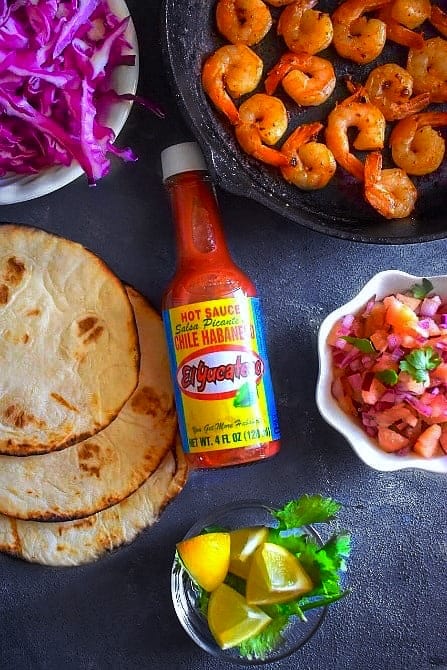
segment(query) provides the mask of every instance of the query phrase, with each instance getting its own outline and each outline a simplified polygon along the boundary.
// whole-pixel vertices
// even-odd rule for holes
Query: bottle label
[[[172,377],[174,381],[176,403],[183,446],[186,452],[194,453],[247,447],[280,439],[279,428],[266,349],[261,309],[259,298],[243,297],[206,301],[164,310],[163,317],[167,337]]]

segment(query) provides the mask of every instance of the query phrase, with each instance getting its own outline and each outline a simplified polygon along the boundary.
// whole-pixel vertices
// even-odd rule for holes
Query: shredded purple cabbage
[[[137,160],[129,148],[120,149],[114,146],[115,135],[112,130],[101,123],[99,115],[117,100],[122,99],[110,86],[112,71],[119,65],[133,65],[136,61],[124,36],[129,18],[121,20],[113,14],[105,0],[0,0],[0,177],[11,171],[20,174],[34,174],[47,167],[58,165],[68,166],[75,159],[85,172],[89,183],[94,184],[110,170],[109,152],[125,160]],[[133,99],[130,94],[124,99]]]

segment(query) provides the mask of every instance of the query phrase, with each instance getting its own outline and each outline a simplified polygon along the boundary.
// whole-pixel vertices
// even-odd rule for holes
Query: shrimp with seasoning
[[[316,122],[297,127],[283,144],[281,151],[286,154],[289,160],[290,166],[281,168],[281,172],[284,178],[289,182],[304,190],[315,190],[325,187],[336,171],[336,162],[332,153],[325,144],[313,140],[323,127],[321,123]]]
[[[271,5],[275,7],[280,7],[294,3],[297,0],[264,0],[268,3],[267,4]]]
[[[326,101],[332,93],[336,84],[336,76],[332,64],[327,60],[314,55],[287,53],[282,56],[278,62],[268,74],[265,80],[265,88],[268,95],[273,94],[280,82],[287,93],[298,105],[307,106],[317,106]]]
[[[433,5],[431,9],[431,13],[429,19],[430,23],[445,37],[447,37],[447,14],[443,11],[437,6]]]
[[[235,127],[236,138],[244,151],[248,154],[265,163],[279,167],[288,165],[288,158],[279,150],[272,147],[281,139],[287,128],[288,118],[286,109],[281,99],[263,94],[255,94],[243,102],[239,109],[239,122]]]
[[[202,72],[202,83],[205,91],[217,108],[224,113],[233,125],[237,124],[239,120],[239,114],[232,98],[237,98],[253,91],[261,79],[263,68],[263,62],[247,45],[227,45],[220,48],[205,61]]]
[[[363,14],[377,9],[390,2],[390,0],[346,0],[332,13],[333,31],[333,44],[339,55],[360,64],[369,63],[379,56],[383,49],[386,39],[386,26],[384,22],[376,18],[368,18]]]
[[[406,173],[401,168],[382,169],[382,157],[380,152],[373,152],[367,156],[365,163],[364,195],[367,201],[383,216],[388,219],[399,219],[408,217],[413,210],[417,199],[417,190],[413,183]]]
[[[263,39],[270,29],[272,25],[272,18],[269,9],[262,0],[218,0],[216,8],[216,21],[219,32],[233,44],[255,45]]]
[[[390,9],[391,18],[392,18],[400,24],[412,30],[418,27],[426,20],[430,18],[432,9],[430,0],[393,0]]]
[[[316,54],[329,46],[333,37],[333,31],[332,22],[330,16],[326,13],[312,9],[318,0],[299,0],[287,6],[282,12],[279,19],[277,30],[278,35],[281,35],[290,51],[298,53]]]
[[[414,91],[417,93],[430,93],[430,102],[447,102],[447,41],[439,37],[435,37],[425,41],[422,49],[410,49],[408,54],[407,69],[413,78]]]
[[[416,32],[408,27],[400,20],[396,19],[393,13],[393,6],[387,5],[379,11],[377,17],[385,23],[386,27],[386,38],[396,43],[409,48],[416,48],[418,49],[423,47],[424,41],[422,34]],[[405,14],[402,12],[403,19],[406,20]],[[395,15],[401,16],[400,12]]]
[[[445,141],[433,128],[447,125],[447,112],[432,111],[414,115],[400,121],[393,129],[389,141],[394,162],[409,174],[420,176],[434,172],[440,165],[445,155]]]
[[[350,150],[348,132],[349,128],[355,128],[359,131],[353,143],[354,147],[358,150],[370,151],[383,148],[384,144],[386,121],[381,111],[367,99],[362,88],[353,95],[343,101],[332,110],[328,117],[325,137],[327,145],[332,152],[338,164],[360,181],[364,180],[364,164]]]
[[[387,121],[392,121],[404,118],[425,108],[430,103],[430,97],[429,93],[423,93],[412,98],[413,86],[413,79],[407,70],[394,63],[390,63],[377,67],[371,71],[365,84],[365,88],[371,102],[377,106],[382,112]]]

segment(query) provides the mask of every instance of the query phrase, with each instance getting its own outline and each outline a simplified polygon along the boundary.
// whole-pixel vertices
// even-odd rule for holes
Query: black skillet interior
[[[317,191],[302,191],[283,180],[279,172],[244,154],[237,145],[231,126],[211,105],[201,86],[200,74],[204,58],[226,42],[218,34],[214,19],[215,0],[165,0],[162,11],[162,38],[165,61],[177,101],[184,116],[203,151],[214,178],[221,187],[236,194],[252,198],[297,223],[324,234],[359,242],[386,244],[414,243],[447,237],[447,160],[435,173],[414,179],[419,193],[415,213],[409,219],[389,221],[381,217],[364,201],[361,185],[339,168],[327,187]],[[338,57],[332,47],[318,55],[329,58],[334,65],[337,75],[337,87],[330,99],[319,107],[300,108],[281,92],[274,93],[282,98],[289,112],[288,134],[298,125],[312,121],[324,120],[337,101],[348,95],[345,80],[348,75],[356,81],[365,81],[369,72],[378,64],[393,61],[405,67],[407,48],[388,42],[384,51],[376,62],[361,66]],[[276,35],[276,21],[280,10],[271,7],[274,25],[264,40],[253,48],[264,61],[264,72],[268,71],[286,49],[282,39]],[[318,9],[331,12],[338,3],[333,0],[319,0]],[[433,33],[424,23],[424,34],[427,38]],[[385,150],[384,167],[391,165]],[[447,106],[436,105],[437,110]],[[258,90],[263,91],[262,81]]]

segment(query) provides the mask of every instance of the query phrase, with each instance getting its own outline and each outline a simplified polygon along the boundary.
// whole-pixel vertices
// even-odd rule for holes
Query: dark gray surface
[[[313,670],[430,670],[447,667],[446,616],[446,477],[417,471],[378,474],[359,461],[345,440],[323,422],[313,399],[317,372],[316,334],[324,315],[352,296],[377,271],[393,267],[426,276],[445,272],[446,243],[442,241],[416,246],[391,247],[356,244],[311,233],[252,202],[219,192],[226,233],[233,255],[258,286],[264,305],[271,363],[283,435],[281,453],[271,461],[240,468],[194,473],[182,494],[166,509],[159,524],[128,546],[92,565],[68,569],[49,569],[0,555],[0,668],[16,670],[111,670],[226,668],[195,646],[179,626],[170,601],[170,570],[175,544],[202,512],[229,501],[256,497],[277,504],[308,491],[334,496],[344,504],[340,525],[353,531],[354,547],[348,578],[354,593],[333,607],[318,634],[297,654],[271,667]],[[103,257],[124,280],[134,285],[157,306],[175,265],[170,213],[160,180],[159,153],[169,143],[191,139],[177,111],[163,73],[157,28],[159,2],[129,3],[136,23],[142,53],[141,92],[165,104],[167,118],[163,121],[135,108],[119,143],[131,143],[141,158],[135,166],[115,163],[112,175],[92,189],[82,179],[56,193],[32,202],[0,209],[1,220],[36,225],[81,242]]]

